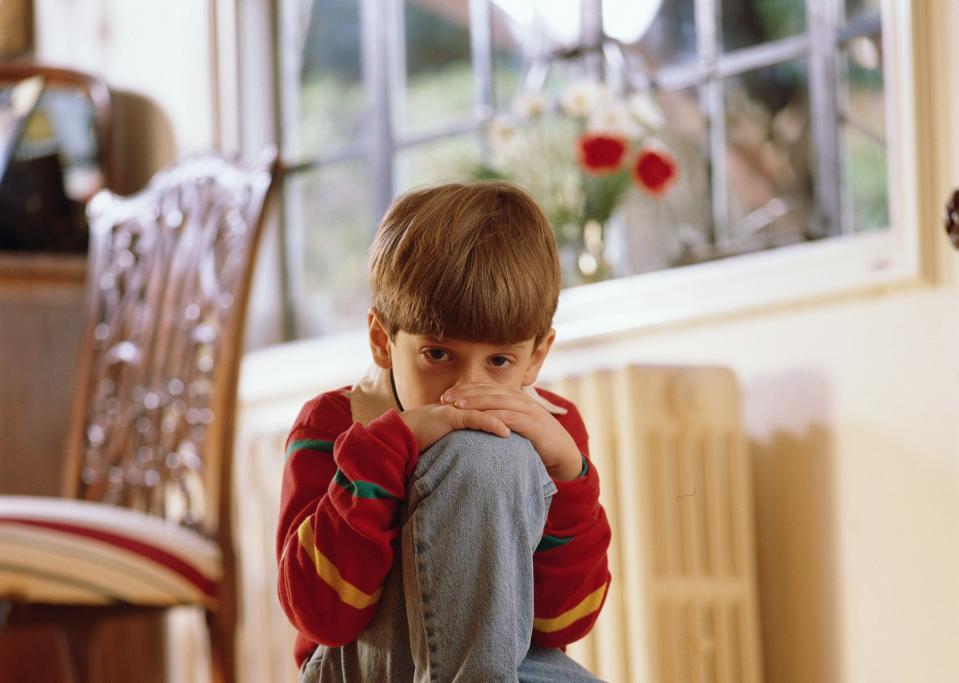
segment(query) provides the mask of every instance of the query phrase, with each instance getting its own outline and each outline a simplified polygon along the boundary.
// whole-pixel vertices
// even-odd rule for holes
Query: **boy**
[[[605,557],[611,533],[598,497],[598,474],[588,459],[586,429],[572,403],[532,385],[555,337],[550,325],[558,300],[560,273],[554,236],[542,212],[525,192],[505,182],[430,187],[401,196],[383,219],[371,248],[370,275],[373,303],[367,318],[374,367],[357,385],[319,395],[304,406],[288,438],[277,545],[280,602],[299,634],[295,653],[303,681],[589,681],[596,680],[559,650],[589,632],[604,602],[610,578]]]

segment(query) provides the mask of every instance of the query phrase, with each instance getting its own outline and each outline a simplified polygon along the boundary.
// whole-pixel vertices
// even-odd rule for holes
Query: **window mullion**
[[[729,78],[746,72],[769,67],[778,64],[807,56],[809,52],[809,44],[808,37],[804,35],[799,35],[741,49],[719,56],[716,63],[716,74],[718,78]]]
[[[729,244],[730,236],[728,217],[725,108],[724,103],[724,84],[714,75],[720,52],[719,38],[720,12],[718,0],[695,0],[695,18],[699,59],[710,78],[701,86],[700,95],[704,110],[708,112],[709,120],[708,145],[709,149],[710,185],[713,244],[721,247]]]
[[[493,76],[493,45],[491,8],[489,0],[469,0],[469,26],[471,45],[471,58],[474,77],[475,120],[481,128],[493,117],[495,106]],[[486,136],[481,135],[480,140],[483,161],[488,164],[490,151]]]
[[[711,67],[699,62],[664,67],[655,74],[654,87],[657,91],[666,92],[677,91],[699,86],[715,76],[722,79],[733,77],[746,72],[768,67],[785,62],[808,57],[810,53],[809,36],[803,34],[738,49],[724,54],[719,54]],[[879,17],[861,20],[855,24],[837,31],[839,45],[858,37],[879,35],[881,28]]]
[[[298,121],[300,106],[300,76],[302,69],[302,53],[297,53],[297,47],[302,45],[293,39],[296,34],[297,24],[295,3],[282,0],[277,0],[274,17],[278,17],[274,26],[276,82],[276,103],[278,111],[278,122],[277,137],[282,158],[289,149],[300,150]],[[281,278],[282,294],[284,303],[283,332],[285,340],[298,337],[298,315],[304,300],[305,265],[302,257],[305,241],[305,226],[300,203],[288,200],[290,177],[285,175],[280,212],[281,238],[280,242]]]
[[[490,0],[469,0],[469,28],[471,43],[471,53],[472,67],[474,71],[474,88],[475,100],[477,104],[476,119],[481,122],[486,121],[492,114],[494,106],[492,30],[492,21]]]
[[[472,133],[482,130],[482,124],[474,121],[452,123],[438,127],[428,132],[421,132],[399,138],[394,140],[394,146],[396,150],[400,150],[442,140]]]
[[[807,1],[807,20],[810,48],[809,80],[810,112],[813,139],[814,187],[817,208],[818,228],[825,235],[832,235],[853,230],[853,225],[843,225],[842,216],[840,151],[842,149],[838,121],[838,60],[836,51],[838,15],[838,0],[831,0],[827,2]]]
[[[581,16],[580,37],[581,45],[587,48],[584,61],[584,65],[588,76],[597,80],[605,81],[608,76],[603,59],[602,46],[604,38],[604,31],[602,21],[602,0],[582,0],[580,18]]]
[[[396,92],[391,76],[390,57],[402,40],[402,6],[397,7],[398,0],[362,0],[361,10],[362,54],[363,77],[369,109],[368,156],[372,186],[373,215],[378,220],[386,211],[392,199],[393,185],[393,161],[394,151],[391,95]]]

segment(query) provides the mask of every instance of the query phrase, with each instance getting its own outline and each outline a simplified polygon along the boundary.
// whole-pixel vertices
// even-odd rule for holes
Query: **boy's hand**
[[[443,404],[453,406],[467,413],[480,411],[484,414],[496,418],[510,429],[525,436],[534,445],[551,477],[558,480],[572,480],[578,477],[582,469],[582,456],[573,439],[562,425],[538,402],[518,389],[499,385],[491,385],[470,383],[455,386],[445,392],[441,398]]]
[[[492,414],[478,410],[463,410],[450,405],[431,404],[402,411],[399,415],[415,437],[420,452],[424,451],[452,431],[460,429],[471,429],[483,431],[503,437],[508,437],[511,431],[502,420]]]

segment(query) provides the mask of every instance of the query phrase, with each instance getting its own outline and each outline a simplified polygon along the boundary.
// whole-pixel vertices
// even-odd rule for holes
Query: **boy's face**
[[[492,384],[516,388],[533,383],[554,339],[553,329],[536,347],[533,339],[510,345],[504,345],[449,339],[439,340],[399,331],[390,339],[372,311],[369,317],[370,342],[375,362],[383,369],[392,368],[397,394],[405,410],[439,402],[443,393],[451,387],[468,383]]]

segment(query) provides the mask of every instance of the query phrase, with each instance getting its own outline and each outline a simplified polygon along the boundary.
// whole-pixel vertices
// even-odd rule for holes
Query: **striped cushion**
[[[0,594],[39,603],[62,604],[105,604],[118,602],[144,605],[215,604],[222,571],[220,551],[217,544],[195,532],[170,522],[135,511],[99,503],[46,497],[0,496]]]

